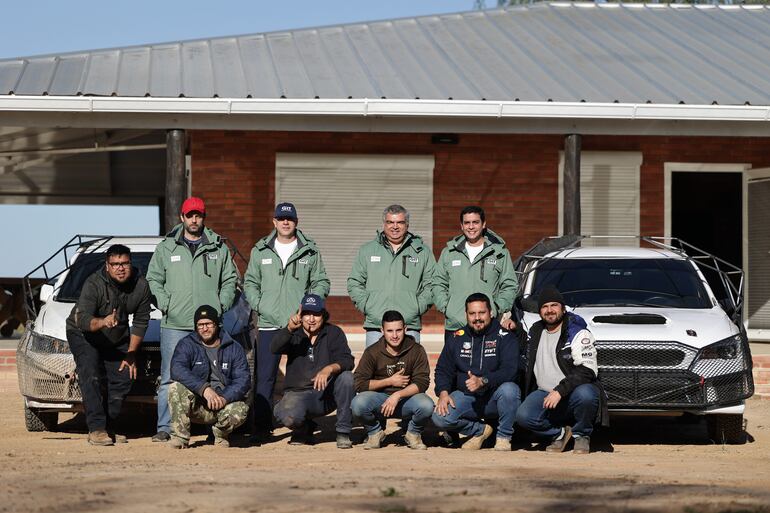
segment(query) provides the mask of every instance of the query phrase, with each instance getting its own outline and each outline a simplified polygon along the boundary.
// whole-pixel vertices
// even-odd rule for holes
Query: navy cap
[[[291,203],[285,202],[277,204],[275,211],[274,218],[278,219],[281,218],[289,218],[295,220],[299,219],[298,218],[295,206]]]
[[[303,297],[301,305],[301,311],[305,313],[305,311],[318,313],[323,311],[325,306],[324,299],[319,296],[315,294],[308,294]]]
[[[198,320],[206,319],[211,321],[218,325],[220,321],[219,313],[218,313],[217,309],[209,305],[202,305],[195,310],[194,317],[194,325],[197,327]]]

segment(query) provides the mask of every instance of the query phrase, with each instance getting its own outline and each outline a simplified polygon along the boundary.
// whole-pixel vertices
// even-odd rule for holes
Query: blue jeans
[[[377,342],[383,335],[380,330],[376,330],[366,329],[366,338],[365,343],[366,347],[370,346]],[[420,331],[408,329],[405,334],[413,337],[417,343],[420,343]]]
[[[279,330],[259,330],[258,335],[255,368],[255,379],[254,416],[257,429],[261,431],[267,431],[272,430],[273,406],[273,396],[281,355],[272,353],[269,346]]]
[[[168,403],[168,388],[171,382],[170,367],[172,357],[178,342],[193,331],[189,331],[166,328],[161,328],[160,342],[161,360],[160,384],[158,389],[157,404],[158,421],[157,424],[157,431],[171,432],[171,415]]]
[[[513,424],[517,410],[521,402],[519,386],[512,382],[504,382],[492,392],[482,395],[469,395],[457,390],[450,394],[455,404],[454,408],[450,407],[446,416],[441,416],[435,411],[432,416],[432,421],[437,428],[448,431],[456,431],[467,436],[477,436],[482,434],[484,430],[484,424],[479,420],[494,417],[498,418],[497,438],[510,440],[513,433]]]
[[[352,428],[351,407],[351,400],[354,394],[353,375],[351,371],[345,371],[331,379],[324,391],[308,390],[286,391],[280,401],[276,404],[274,409],[275,417],[286,427],[293,430],[299,429],[306,424],[307,420],[327,415],[336,409],[337,413],[336,432],[349,434]]]
[[[388,393],[373,391],[364,391],[356,395],[352,402],[351,406],[354,418],[363,424],[369,436],[381,431],[384,427],[386,420],[380,409],[382,405],[389,397]],[[432,414],[435,403],[424,393],[418,393],[408,398],[400,400],[392,416],[408,421],[407,431],[416,434],[421,434]]]
[[[545,409],[542,402],[549,392],[541,390],[536,390],[529,394],[521,405],[516,416],[516,422],[522,427],[545,439],[553,439],[560,435],[562,426],[572,425],[572,433],[578,437],[591,435],[599,406],[599,391],[593,384],[582,384],[575,388],[566,398],[562,398],[554,409]]]

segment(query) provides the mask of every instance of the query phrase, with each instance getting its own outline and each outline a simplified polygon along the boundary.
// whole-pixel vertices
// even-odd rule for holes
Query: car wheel
[[[55,431],[58,425],[58,412],[54,412],[42,411],[24,406],[26,429],[31,432]]]
[[[709,438],[718,444],[744,444],[747,440],[747,435],[744,427],[743,414],[714,414],[706,416],[708,432]]]

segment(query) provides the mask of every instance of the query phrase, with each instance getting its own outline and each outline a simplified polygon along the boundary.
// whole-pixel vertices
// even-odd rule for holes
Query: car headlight
[[[717,359],[724,360],[735,359],[740,353],[740,347],[742,343],[742,339],[740,335],[734,335],[710,345],[707,346],[701,349],[696,357],[696,360],[710,360]]]

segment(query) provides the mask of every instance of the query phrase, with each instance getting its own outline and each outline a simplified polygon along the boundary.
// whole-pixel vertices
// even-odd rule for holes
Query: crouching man
[[[526,349],[527,363],[524,382],[526,397],[517,413],[517,423],[551,443],[545,450],[549,452],[563,452],[573,435],[575,439],[573,453],[586,455],[590,449],[590,438],[599,410],[604,424],[607,418],[603,391],[597,379],[597,359],[594,337],[581,317],[566,312],[562,295],[554,286],[547,286],[540,293],[538,303],[541,320],[534,324],[530,330]]]
[[[351,401],[353,394],[353,377],[352,372],[354,360],[345,335],[339,327],[328,323],[329,316],[321,296],[308,294],[303,297],[299,311],[290,317],[288,325],[277,332],[271,342],[270,349],[275,354],[284,354],[288,356],[285,375],[283,398],[274,406],[274,416],[286,427],[292,430],[290,445],[312,445],[316,423],[312,420],[337,410],[336,441],[338,449],[352,448],[350,437],[352,426]]]
[[[498,425],[495,451],[510,451],[515,415],[520,403],[520,389],[514,382],[518,370],[519,352],[518,341],[514,334],[502,329],[498,321],[491,317],[492,306],[488,297],[481,293],[474,293],[467,297],[465,304],[467,325],[447,338],[435,370],[435,391],[439,398],[432,417],[433,423],[440,429],[469,436],[461,449],[478,450],[495,430],[485,422],[490,418],[498,418]]]
[[[382,337],[365,350],[354,375],[357,394],[352,403],[353,416],[366,427],[368,437],[363,449],[378,449],[385,435],[384,427],[387,418],[393,416],[399,417],[408,423],[405,439],[409,449],[427,449],[421,438],[423,428],[429,421],[435,404],[425,393],[429,385],[430,375],[429,363],[425,350],[413,337],[406,335],[406,323],[401,313],[392,310],[385,312],[382,318]]]
[[[199,307],[194,314],[195,331],[180,340],[175,349],[171,361],[171,378],[173,382],[169,388],[169,404],[171,415],[171,438],[169,442],[170,447],[180,449],[188,446],[192,422],[213,425],[214,445],[229,448],[229,436],[232,431],[245,422],[248,414],[248,406],[245,400],[251,386],[251,375],[244,349],[225,332],[220,329],[218,312],[213,306],[205,305]]]

